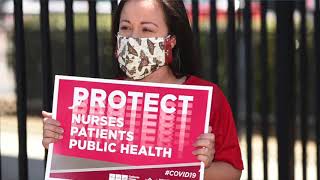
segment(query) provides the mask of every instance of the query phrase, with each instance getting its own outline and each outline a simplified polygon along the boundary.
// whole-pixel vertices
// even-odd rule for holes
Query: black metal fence
[[[311,140],[316,142],[317,152],[317,180],[320,180],[320,60],[320,11],[319,0],[314,0],[314,8],[311,12],[306,10],[306,0],[292,1],[253,1],[259,4],[260,20],[259,47],[252,47],[252,9],[250,0],[244,0],[244,8],[235,12],[235,1],[228,0],[227,19],[227,30],[225,34],[227,41],[226,47],[221,46],[218,42],[217,13],[216,0],[210,0],[210,48],[211,80],[215,82],[221,81],[218,71],[219,64],[226,60],[227,78],[227,94],[234,113],[239,130],[245,130],[247,149],[247,159],[243,159],[248,163],[244,170],[248,172],[248,180],[255,179],[252,175],[252,160],[254,156],[252,152],[252,138],[255,131],[262,136],[263,144],[263,179],[273,179],[268,176],[268,139],[271,135],[270,131],[274,124],[270,119],[274,112],[276,135],[278,143],[278,162],[279,180],[294,179],[294,144],[296,139],[301,139],[302,145],[302,167],[303,180],[307,179],[307,142]],[[27,82],[26,71],[25,48],[22,0],[14,0],[15,40],[16,73],[17,91],[17,108],[19,143],[19,179],[28,179],[28,163],[26,137],[26,123],[27,109],[26,86]],[[51,54],[48,0],[40,0],[41,6],[40,20],[41,24],[41,48],[43,87],[43,110],[51,111],[51,106],[53,78]],[[67,75],[77,75],[75,53],[73,0],[65,0],[66,45]],[[90,73],[92,77],[100,77],[97,41],[96,0],[88,0],[89,8],[89,35]],[[267,12],[271,11],[276,14],[276,41],[268,42]],[[192,18],[195,40],[200,41],[199,34],[199,4],[198,0],[192,0]],[[238,92],[240,84],[245,84],[245,115],[242,122],[239,114],[239,103]],[[244,40],[244,50],[245,70],[239,71],[239,30]],[[307,31],[313,31],[313,50],[312,57],[308,57]],[[258,113],[260,121],[254,121],[253,113],[256,109],[255,94],[259,94],[260,106]],[[295,31],[294,16],[295,9],[300,16],[299,30]],[[219,59],[218,48],[226,48],[227,59]],[[308,29],[307,22],[307,15],[313,15],[313,29]],[[276,50],[274,55],[269,53],[268,48],[270,43],[274,43]],[[117,1],[111,1],[112,13],[117,8]],[[245,81],[239,81],[238,73],[244,73]],[[254,48],[259,51],[259,57],[253,57]],[[308,130],[309,126],[315,126],[315,132]],[[273,98],[275,102],[273,111],[270,104]],[[299,40],[299,51],[296,50],[296,40]],[[256,76],[260,76],[259,83],[255,83]],[[300,124],[298,128],[294,127],[297,121]],[[241,22],[243,29],[235,23]],[[309,99],[315,99],[312,104]],[[312,67],[315,73],[310,72]],[[270,63],[270,57],[274,63]],[[315,77],[309,77],[310,73]],[[274,70],[270,70],[271,65]],[[311,123],[310,119],[314,119]],[[262,128],[254,128],[258,126]]]

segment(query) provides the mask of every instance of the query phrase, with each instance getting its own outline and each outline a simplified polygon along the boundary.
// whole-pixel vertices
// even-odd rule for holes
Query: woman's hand
[[[206,168],[210,167],[214,158],[215,151],[214,147],[215,137],[213,133],[211,133],[212,131],[211,125],[209,128],[209,132],[204,134],[200,135],[196,141],[193,145],[194,147],[198,148],[197,150],[193,151],[193,154],[197,156],[197,159],[205,163],[205,168]]]
[[[45,148],[48,149],[50,143],[54,143],[63,138],[62,133],[63,135],[64,130],[59,126],[61,125],[59,121],[55,120],[52,119],[52,113],[46,112],[47,111],[42,111],[43,119],[43,136],[42,143]]]

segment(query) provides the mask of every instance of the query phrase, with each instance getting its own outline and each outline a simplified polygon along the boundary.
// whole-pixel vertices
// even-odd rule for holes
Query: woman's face
[[[166,37],[168,34],[168,29],[167,25],[165,21],[165,17],[161,5],[155,0],[129,0],[124,6],[121,13],[119,27],[119,34],[123,36],[130,37],[140,38],[151,37]]]

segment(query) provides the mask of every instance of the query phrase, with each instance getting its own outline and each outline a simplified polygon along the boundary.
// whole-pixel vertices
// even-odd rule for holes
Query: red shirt
[[[235,169],[243,170],[243,164],[236,129],[232,113],[230,106],[226,98],[220,88],[215,84],[211,82],[198,78],[194,76],[189,76],[184,83],[186,85],[192,85],[213,86],[213,93],[211,110],[210,119],[210,125],[212,128],[212,132],[215,136],[215,152],[214,161],[221,161],[226,162],[232,165]]]

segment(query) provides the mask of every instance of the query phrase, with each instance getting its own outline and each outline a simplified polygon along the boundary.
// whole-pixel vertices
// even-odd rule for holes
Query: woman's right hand
[[[43,136],[42,143],[45,148],[48,149],[50,143],[54,143],[63,138],[62,133],[63,135],[64,130],[60,127],[61,125],[61,123],[59,121],[52,119],[52,113],[46,112],[47,111],[42,111],[43,119]]]

